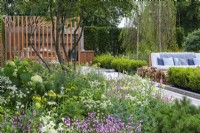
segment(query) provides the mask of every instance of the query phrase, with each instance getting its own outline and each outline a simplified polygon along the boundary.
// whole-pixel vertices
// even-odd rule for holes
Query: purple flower
[[[71,124],[71,121],[69,117],[68,117],[64,119],[64,122],[67,127],[70,128]]]
[[[33,112],[33,116],[36,116],[37,114],[35,110]]]
[[[120,90],[121,86],[119,85],[116,86],[116,91],[118,92]]]

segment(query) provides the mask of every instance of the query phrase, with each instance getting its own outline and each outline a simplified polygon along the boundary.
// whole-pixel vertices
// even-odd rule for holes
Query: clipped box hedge
[[[111,61],[115,58],[113,56],[109,55],[100,55],[102,56],[97,56],[95,57],[93,62],[94,64],[98,64],[99,62],[100,66],[100,67],[107,68],[111,68]]]
[[[168,71],[168,78],[170,83],[178,87],[188,90],[200,93],[200,69],[198,68],[170,68]]]
[[[137,68],[148,65],[146,61],[138,60],[127,59],[119,57],[114,57],[110,55],[100,55],[102,56],[97,56],[94,58],[94,62],[92,63],[96,64],[99,63],[100,65],[100,67],[107,68],[112,68],[116,70],[117,71],[121,72],[125,71],[127,72],[131,72],[135,73],[137,69]]]

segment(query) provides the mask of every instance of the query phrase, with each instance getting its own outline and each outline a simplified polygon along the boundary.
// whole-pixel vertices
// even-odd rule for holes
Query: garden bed
[[[129,76],[114,80],[106,80],[100,74],[93,71],[85,73],[85,75],[81,74],[81,72],[74,72],[69,68],[64,71],[57,65],[57,69],[52,69],[53,73],[49,73],[48,70],[41,65],[28,60],[15,60],[15,62],[9,61],[3,69],[1,69],[0,78],[0,96],[1,100],[0,113],[0,132],[52,132],[56,133],[60,132],[64,133],[89,132],[94,132],[101,133],[110,132],[114,133],[121,132],[172,132],[195,133],[199,131],[200,125],[200,109],[190,104],[190,102],[186,99],[179,101],[169,101],[164,98],[158,93],[155,92],[155,86],[149,81],[143,81],[139,76]]]

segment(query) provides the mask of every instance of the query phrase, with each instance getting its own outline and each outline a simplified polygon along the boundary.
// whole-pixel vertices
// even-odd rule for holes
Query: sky
[[[118,26],[120,28],[121,28],[125,26],[125,18],[123,18],[121,22]]]

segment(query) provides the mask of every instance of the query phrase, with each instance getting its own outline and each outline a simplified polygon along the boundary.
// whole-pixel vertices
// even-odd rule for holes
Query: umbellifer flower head
[[[42,78],[38,75],[33,76],[31,77],[31,81],[37,83],[42,83],[43,82]]]

